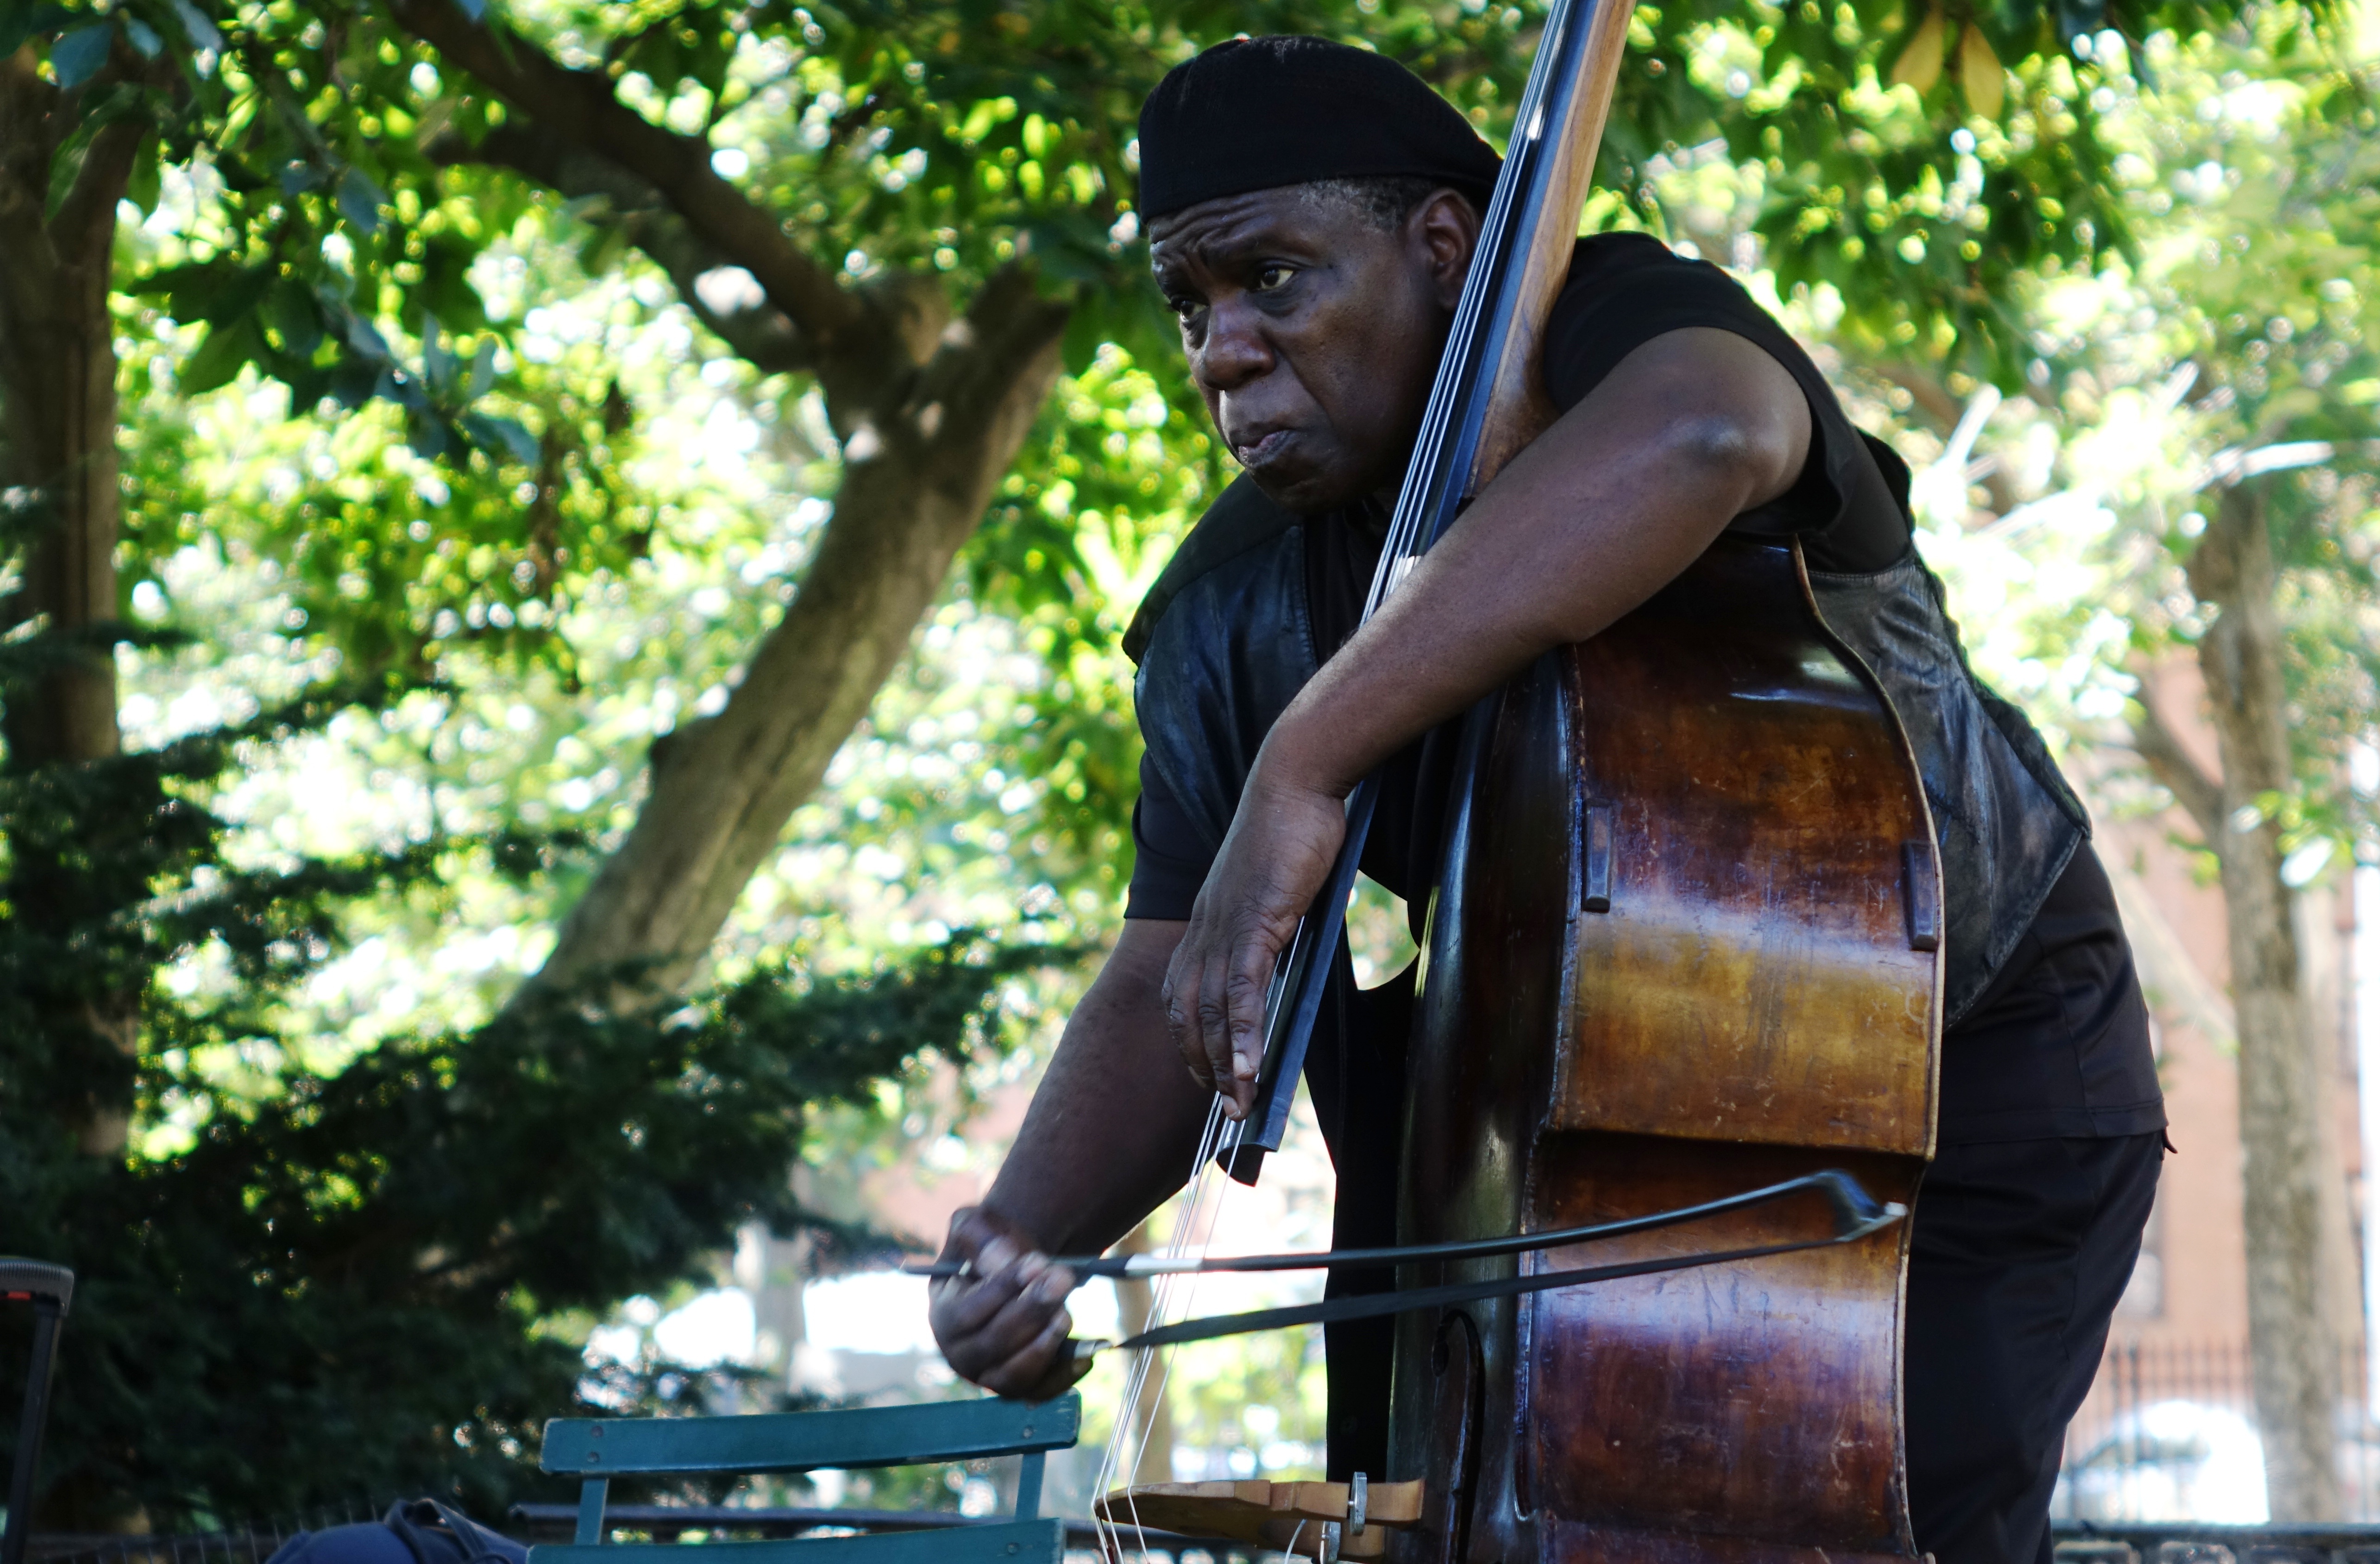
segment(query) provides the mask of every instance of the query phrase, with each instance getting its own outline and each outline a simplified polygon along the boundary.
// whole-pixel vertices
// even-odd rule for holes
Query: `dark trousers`
[[[2067,1427],[2096,1375],[2114,1308],[2129,1279],[2153,1200],[2165,1142],[2162,1131],[2125,1137],[2036,1140],[1943,1147],[1925,1178],[1915,1207],[1905,1341],[1908,1477],[1916,1543],[1940,1564],[2050,1564],[2048,1513]]]

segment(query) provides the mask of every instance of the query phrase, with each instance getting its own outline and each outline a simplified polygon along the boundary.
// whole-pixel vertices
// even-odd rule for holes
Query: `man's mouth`
[[[1279,455],[1294,436],[1295,431],[1288,429],[1274,429],[1260,434],[1250,439],[1233,441],[1232,447],[1234,456],[1244,468],[1254,469],[1262,466]]]

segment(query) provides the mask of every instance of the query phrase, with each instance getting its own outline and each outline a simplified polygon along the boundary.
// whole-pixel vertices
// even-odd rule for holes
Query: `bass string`
[[[1202,1251],[1209,1240],[1229,1184],[1214,1172],[1213,1160],[1226,1129],[1219,1101],[1210,1109],[1208,1123],[1165,1252],[1175,1259]],[[1160,1356],[1156,1350],[1145,1349],[1133,1354],[1124,1409],[1114,1430],[1103,1488],[1138,1460],[1135,1434],[1142,1422],[1143,1411],[1164,1394],[1170,1379],[1171,1352]],[[1150,1318],[1185,1317],[1195,1294],[1195,1276],[1168,1276],[1152,1288]],[[1132,1523],[1144,1558],[1148,1545],[1135,1505],[1132,1506]],[[1160,1368],[1153,1393],[1149,1383],[1152,1367]]]
[[[1134,1434],[1148,1399],[1148,1376],[1154,1350],[1145,1349],[1131,1354],[1120,1409],[1103,1458],[1097,1488],[1103,1494],[1131,1464],[1135,1451]],[[1202,1176],[1208,1157],[1220,1139],[1220,1105],[1211,1110],[1200,1144],[1200,1159],[1195,1164],[1163,1253],[1174,1258],[1188,1252],[1211,1227],[1205,1218],[1215,1198],[1210,1181]],[[1152,1288],[1150,1318],[1171,1317],[1177,1309],[1175,1278],[1168,1277]],[[1122,1558],[1122,1537],[1111,1522],[1101,1521],[1101,1536],[1110,1558]],[[1142,1533],[1135,1507],[1131,1518],[1134,1531]],[[1145,1533],[1138,1537],[1144,1558],[1147,1554]],[[1161,1379],[1157,1394],[1164,1392]]]
[[[1223,1118],[1220,1096],[1211,1106],[1172,1231],[1160,1254],[1172,1260],[1203,1252],[1210,1240],[1232,1184],[1216,1170],[1216,1160],[1230,1122]],[[1133,1351],[1126,1372],[1126,1383],[1099,1470],[1096,1491],[1105,1495],[1122,1472],[1136,1467],[1140,1452],[1135,1436],[1145,1407],[1162,1398],[1170,1382],[1171,1350],[1152,1348]],[[1152,1325],[1185,1317],[1196,1297],[1197,1272],[1160,1275],[1152,1286],[1149,1319]],[[1095,1530],[1107,1558],[1122,1559],[1123,1530],[1116,1522],[1094,1513]],[[1148,1543],[1135,1501],[1126,1500],[1138,1553],[1148,1558]],[[1154,1392],[1149,1389],[1151,1369],[1162,1355]]]

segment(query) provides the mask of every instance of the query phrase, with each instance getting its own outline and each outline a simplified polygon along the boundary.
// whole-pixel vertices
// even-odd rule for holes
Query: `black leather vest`
[[[1937,582],[1913,550],[1891,568],[1867,575],[1811,574],[1814,592],[1826,621],[1876,674],[1908,730],[1933,814],[1945,874],[1946,947],[1945,1024],[1956,1024],[1984,994],[2089,830],[2088,817],[2026,717],[1972,675]],[[1263,736],[1319,665],[1305,592],[1303,528],[1269,507],[1253,506],[1243,478],[1211,509],[1157,584],[1125,640],[1139,665],[1135,699],[1149,760],[1211,849],[1220,848]]]
[[[1813,593],[1825,621],[1874,671],[1902,722],[1921,773],[1941,855],[1946,911],[1945,1025],[1954,1025],[1971,1010],[2036,916],[2043,902],[2090,831],[2088,813],[2062,776],[2029,719],[1973,675],[1944,602],[1943,587],[1912,549],[1893,568],[1865,576],[1810,572]]]

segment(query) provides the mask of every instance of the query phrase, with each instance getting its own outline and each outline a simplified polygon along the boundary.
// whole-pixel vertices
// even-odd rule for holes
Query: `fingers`
[[[1245,936],[1233,930],[1231,935],[1202,954],[1197,996],[1198,1045],[1215,1091],[1226,1097],[1228,1116],[1235,1119],[1243,1118],[1254,1093],[1236,1079],[1232,1041],[1229,983],[1231,947]]]
[[[1095,1359],[1089,1356],[1076,1357],[1072,1341],[1062,1342],[1057,1362],[1039,1382],[1030,1389],[1021,1393],[1020,1399],[1040,1401],[1049,1400],[1063,1393],[1088,1375],[1095,1365]]]
[[[939,1279],[934,1285],[929,1316],[936,1338],[954,1372],[999,1394],[1032,1397],[1049,1386],[1071,1384],[1070,1316],[1063,1304],[1079,1278],[974,1210],[955,1216],[944,1257],[969,1260],[974,1270],[969,1277]]]
[[[1244,1113],[1252,1106],[1266,1039],[1266,1003],[1281,953],[1268,945],[1250,942],[1239,946],[1226,987],[1226,1029],[1234,1098]]]
[[[1194,1079],[1202,1088],[1214,1093],[1218,1083],[1204,1050],[1195,1015],[1196,967],[1186,966],[1178,951],[1170,966],[1161,996],[1169,1035]],[[1191,934],[1184,939],[1181,950],[1192,949],[1196,938],[1196,925],[1194,921]]]
[[[1264,1006],[1272,957],[1258,930],[1234,936],[1221,934],[1214,923],[1196,914],[1170,968],[1164,996],[1168,1029],[1187,1068],[1201,1086],[1224,1097],[1227,1116],[1243,1118],[1252,1105],[1263,1043]],[[1263,973],[1251,993],[1241,994],[1230,959],[1215,948],[1227,943],[1237,947],[1242,966],[1259,966]]]
[[[1071,1314],[1061,1305],[1072,1284],[1071,1276],[1061,1268],[1050,1271],[1014,1305],[1016,1334],[1024,1338],[1021,1344],[978,1381],[1000,1394],[1045,1400],[1044,1387],[1054,1381],[1062,1387],[1079,1375],[1072,1374]],[[1063,1285],[1053,1285],[1053,1278],[1065,1278]]]
[[[1169,967],[1164,993],[1168,1030],[1195,1079],[1224,1098],[1228,1117],[1241,1120],[1253,1106],[1265,1042],[1265,1008],[1278,962],[1308,905],[1325,885],[1345,834],[1344,808],[1339,797],[1309,788],[1261,788],[1253,776]]]

